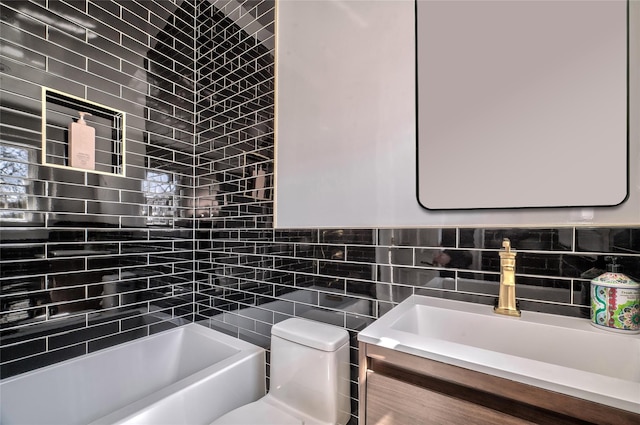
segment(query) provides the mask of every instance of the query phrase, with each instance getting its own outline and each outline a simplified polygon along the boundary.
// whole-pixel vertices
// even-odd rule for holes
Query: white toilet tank
[[[323,423],[346,424],[350,416],[350,397],[349,338],[347,331],[339,327],[303,319],[293,318],[280,322],[272,327],[270,378],[269,395],[278,401]]]

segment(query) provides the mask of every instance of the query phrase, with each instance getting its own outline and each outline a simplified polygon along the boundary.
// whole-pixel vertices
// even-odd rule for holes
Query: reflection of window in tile
[[[172,173],[152,171],[147,171],[146,178],[142,183],[142,188],[146,202],[143,208],[143,215],[147,216],[147,225],[162,225],[164,226],[172,225],[177,210],[176,205],[177,184]]]
[[[29,205],[29,195],[31,187],[29,172],[30,171],[29,160],[33,159],[34,151],[29,148],[0,143],[0,220],[13,221],[27,221],[29,217],[28,215]]]
[[[189,196],[186,199],[186,206],[190,208],[186,212],[187,216],[201,218],[210,218],[218,216],[220,212],[219,202],[216,198],[219,191],[217,183],[209,181],[203,181],[201,178],[200,182],[201,186],[188,191]]]

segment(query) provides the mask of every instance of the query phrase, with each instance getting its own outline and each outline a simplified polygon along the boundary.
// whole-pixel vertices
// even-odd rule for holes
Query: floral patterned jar
[[[591,324],[607,329],[627,333],[640,333],[640,284],[634,281],[626,275],[619,272],[619,265],[615,263],[615,257],[612,264],[607,265],[607,272],[591,280]]]

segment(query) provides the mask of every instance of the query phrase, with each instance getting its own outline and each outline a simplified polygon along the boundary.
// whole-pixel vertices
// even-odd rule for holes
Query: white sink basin
[[[491,306],[413,295],[361,332],[358,337],[360,341],[381,346],[540,387],[635,412],[640,414],[640,335],[621,334],[594,327],[585,319],[523,311],[520,318],[496,315]]]

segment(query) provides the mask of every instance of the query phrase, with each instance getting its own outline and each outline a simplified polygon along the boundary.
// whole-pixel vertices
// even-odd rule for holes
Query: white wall
[[[278,2],[276,24],[276,226],[281,228],[328,227],[365,227],[595,225],[640,224],[640,119],[640,87],[638,78],[630,78],[630,190],[629,199],[619,207],[452,211],[429,211],[420,207],[416,199],[415,50],[414,2],[405,0],[389,1],[283,1]],[[630,76],[640,76],[640,2],[630,2]],[[442,175],[444,185],[448,176]]]

